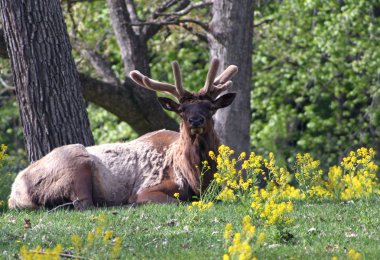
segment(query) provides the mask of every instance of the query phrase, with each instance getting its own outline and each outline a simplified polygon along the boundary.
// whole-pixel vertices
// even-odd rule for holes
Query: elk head
[[[145,88],[152,90],[169,94],[176,98],[177,102],[169,98],[163,97],[159,97],[158,99],[162,107],[167,110],[175,112],[183,119],[183,123],[185,124],[191,135],[201,135],[206,133],[210,126],[211,119],[217,110],[228,106],[232,103],[236,95],[235,93],[229,93],[218,97],[222,92],[232,86],[231,78],[238,70],[236,66],[231,65],[217,77],[216,76],[219,66],[219,59],[213,59],[209,69],[204,87],[197,93],[191,93],[183,88],[181,74],[179,66],[176,61],[172,63],[175,85],[159,82],[151,79],[136,70],[130,72],[130,76],[136,83]]]

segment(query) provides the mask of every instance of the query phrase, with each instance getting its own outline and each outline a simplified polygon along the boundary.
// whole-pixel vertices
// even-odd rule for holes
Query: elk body
[[[159,101],[164,108],[177,113],[182,119],[180,126],[180,133],[164,130],[149,133],[133,141],[126,143],[107,144],[89,147],[78,144],[67,145],[57,148],[19,173],[13,185],[9,201],[9,208],[25,208],[54,207],[64,203],[73,202],[74,208],[83,209],[94,206],[114,206],[133,203],[155,202],[163,203],[176,201],[173,193],[180,193],[179,200],[188,200],[199,193],[200,184],[205,189],[212,179],[213,170],[209,171],[204,177],[201,183],[199,170],[203,161],[208,160],[208,151],[217,152],[219,141],[214,129],[213,114],[219,109],[230,105],[235,97],[234,93],[226,94],[217,98],[220,93],[232,85],[230,79],[237,71],[237,67],[232,65],[216,78],[219,62],[215,58],[211,63],[205,85],[198,93],[190,93],[183,88],[178,62],[173,62],[173,70],[175,81],[175,85],[155,81],[143,75],[137,71],[132,71],[129,76],[139,85],[145,88],[170,94],[177,99],[178,103],[169,98],[159,97]],[[210,162],[212,167],[216,166]]]

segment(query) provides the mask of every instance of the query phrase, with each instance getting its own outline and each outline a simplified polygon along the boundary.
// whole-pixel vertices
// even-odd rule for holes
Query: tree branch
[[[193,10],[193,9],[197,9],[202,8],[207,6],[212,5],[212,1],[203,1],[205,2],[201,2],[188,5],[187,7],[177,12],[165,13],[157,13],[157,16],[182,16],[187,14]]]
[[[189,19],[189,18],[187,19],[177,19],[170,21],[150,21],[135,23],[130,23],[130,25],[135,26],[154,25],[180,25],[186,23],[191,23],[195,24],[199,26],[206,31],[208,31],[208,25],[194,19]]]
[[[175,18],[174,20],[168,21],[169,20],[163,21],[149,21],[130,24],[132,26],[137,26],[154,25],[159,27],[165,25],[177,25],[182,27],[191,32],[198,37],[203,41],[207,41],[207,36],[210,37],[214,38],[212,34],[209,32],[209,28],[208,25],[197,20],[188,18],[182,19]],[[198,32],[194,32],[194,30],[189,28],[193,28],[186,25],[187,24],[194,24],[202,28],[204,33],[204,34]]]
[[[179,3],[177,7],[175,9],[176,12],[181,10],[185,8],[190,4],[189,0],[167,0],[163,3],[154,11],[149,19],[151,21],[153,21],[158,18],[158,14],[165,12],[168,9],[178,3]],[[144,26],[143,29],[143,33],[145,37],[145,39],[149,39],[151,38],[161,29],[162,25],[160,24],[145,24],[150,26]],[[172,20],[168,16],[168,21]]]
[[[114,114],[121,120],[126,122],[140,135],[149,132],[161,129],[166,129],[178,131],[178,125],[175,120],[171,118],[164,112],[156,99],[151,99],[147,105],[146,100],[146,96],[136,91],[137,86],[133,83],[131,79],[127,78],[126,82],[120,87],[95,79],[83,74],[80,74],[80,78],[83,90],[82,92],[86,100],[94,103],[100,106]]]
[[[190,33],[196,36],[200,41],[208,43],[206,42],[208,42],[207,33],[203,32],[203,33],[199,31],[195,30],[194,29],[193,27],[186,25],[188,24],[183,24],[183,28],[189,32]]]
[[[265,19],[261,21],[256,24],[254,24],[254,27],[258,27],[266,23],[269,23],[273,21],[273,19],[269,18],[267,19]]]
[[[178,3],[181,0],[168,0],[164,1],[161,5],[160,4],[154,12],[153,10],[152,17],[150,17],[154,19],[157,18],[157,14],[161,13]]]
[[[107,83],[112,84],[118,86],[122,85],[120,81],[117,77],[110,65],[103,56],[98,54],[94,51],[90,50],[86,48],[83,48],[80,52],[82,57],[89,61],[96,71],[97,74]]]
[[[132,0],[125,0],[127,9],[129,13],[130,18],[133,23],[136,23],[140,21],[140,20],[137,15],[135,4],[136,3]]]

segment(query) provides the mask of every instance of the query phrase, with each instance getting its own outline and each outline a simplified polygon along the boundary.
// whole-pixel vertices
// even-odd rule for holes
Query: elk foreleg
[[[178,202],[177,199],[174,198],[170,196],[164,192],[158,191],[145,191],[147,192],[143,192],[138,195],[137,196],[135,203],[139,204],[142,203],[174,203]]]
[[[175,203],[179,201],[174,197],[175,192],[176,193],[180,193],[179,188],[174,182],[169,179],[168,180],[164,180],[161,184],[154,186],[143,191],[136,195],[136,198],[131,202],[136,203],[148,203],[150,202],[155,203]]]
[[[89,208],[94,206],[92,194],[93,190],[92,183],[92,171],[89,163],[83,165],[77,169],[77,173],[73,177],[73,189],[70,195],[70,199],[73,203],[75,209],[82,210]]]

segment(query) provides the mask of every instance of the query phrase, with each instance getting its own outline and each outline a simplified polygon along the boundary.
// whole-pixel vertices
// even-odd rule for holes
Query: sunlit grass
[[[11,258],[19,253],[23,244],[29,249],[34,249],[39,245],[43,248],[54,248],[58,244],[62,244],[62,252],[75,254],[72,242],[72,236],[77,235],[86,239],[89,232],[94,232],[99,224],[98,219],[102,215],[106,220],[105,229],[113,231],[113,237],[121,237],[121,259],[220,259],[227,251],[224,241],[224,233],[226,224],[231,223],[235,231],[242,230],[242,220],[246,213],[245,207],[237,203],[228,205],[221,203],[217,203],[211,208],[203,212],[197,218],[190,214],[187,205],[180,206],[174,205],[147,205],[135,208],[118,208],[89,210],[82,212],[63,210],[49,213],[45,211],[9,211],[2,214],[0,218],[0,254],[5,258]],[[379,200],[351,202],[321,202],[309,203],[301,201],[294,203],[294,210],[292,214],[294,225],[288,230],[290,238],[286,241],[276,238],[277,232],[275,226],[264,226],[253,219],[252,223],[256,228],[256,233],[265,232],[266,236],[265,242],[260,246],[254,248],[253,255],[261,259],[286,258],[293,257],[297,259],[329,259],[333,256],[337,256],[341,259],[346,259],[348,250],[354,249],[367,259],[376,259],[379,253],[380,229],[380,215]],[[102,248],[97,246],[89,257],[99,259]],[[29,219],[31,223],[31,228],[25,227],[25,219]]]

